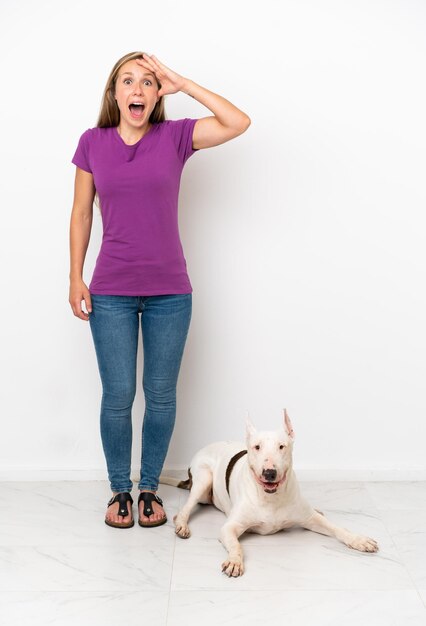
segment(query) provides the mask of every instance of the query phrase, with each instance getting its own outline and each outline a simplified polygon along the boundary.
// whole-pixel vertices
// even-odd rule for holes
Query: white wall
[[[117,58],[139,48],[157,56],[168,67],[230,100],[249,115],[253,123],[245,134],[226,144],[196,153],[184,166],[179,204],[181,237],[193,287],[193,316],[179,379],[177,420],[165,467],[186,467],[197,448],[217,439],[243,439],[246,410],[260,429],[278,427],[286,406],[296,431],[295,466],[311,478],[425,477],[425,239],[426,93],[424,77],[426,4],[420,0],[270,1],[262,5],[252,0],[117,5],[109,0],[61,2],[46,1],[13,3],[9,0],[0,7],[2,72],[0,105],[3,123],[1,153],[3,177],[1,247],[3,297],[1,333],[3,426],[0,441],[0,476],[5,479],[68,478],[107,478],[99,431],[101,386],[89,324],[74,317],[68,302],[69,228],[75,169],[71,162],[81,132],[95,125],[106,79]],[[168,118],[205,117],[212,112],[181,92],[165,98]],[[133,409],[135,475],[137,479],[144,400],[142,390],[142,347],[139,343],[138,390]],[[101,240],[101,218],[95,206],[92,236],[85,266],[85,281],[89,283]]]

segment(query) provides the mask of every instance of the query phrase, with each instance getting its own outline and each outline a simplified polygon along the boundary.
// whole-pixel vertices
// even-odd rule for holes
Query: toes
[[[129,510],[129,506],[127,506],[127,508],[128,512],[126,516],[122,517],[122,516],[118,514],[119,506],[118,506],[116,510],[117,511],[112,511],[109,507],[106,516],[106,520],[110,522],[117,523],[127,523],[131,521],[131,513]]]
[[[379,549],[378,543],[373,539],[369,537],[357,536],[352,541],[346,545],[352,548],[364,552],[377,552]]]
[[[188,525],[184,522],[182,522],[177,519],[177,515],[175,515],[173,519],[175,527],[175,533],[182,538],[187,538],[189,537],[191,533]]]
[[[377,552],[379,549],[378,543],[373,539],[372,538],[368,538],[367,548],[369,552]]]
[[[244,571],[243,563],[239,561],[228,560],[223,562],[221,567],[223,572],[229,577],[237,577],[243,575]]]
[[[158,512],[154,511],[149,517],[143,514],[143,507],[141,504],[141,508],[140,517],[143,522],[155,522],[159,521],[165,517],[165,513],[161,507],[160,512]]]

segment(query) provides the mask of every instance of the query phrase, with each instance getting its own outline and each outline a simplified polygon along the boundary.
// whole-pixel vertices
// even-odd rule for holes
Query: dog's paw
[[[230,577],[237,577],[243,575],[244,569],[242,560],[238,559],[230,559],[222,562],[222,571]]]
[[[182,538],[189,538],[191,533],[188,525],[184,523],[178,521],[177,517],[178,517],[177,513],[173,518],[173,520],[175,524],[175,533]]]
[[[353,535],[353,537],[348,541],[346,545],[347,545],[351,548],[361,551],[366,552],[376,552],[379,550],[378,543],[373,539],[369,537],[358,535]]]

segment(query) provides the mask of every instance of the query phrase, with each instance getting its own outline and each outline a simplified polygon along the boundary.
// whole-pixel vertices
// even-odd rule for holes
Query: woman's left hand
[[[142,65],[146,69],[148,69],[153,72],[156,77],[161,84],[161,87],[158,92],[158,96],[162,96],[176,93],[181,90],[185,82],[185,78],[171,70],[163,64],[153,55],[148,55],[144,52],[143,59],[136,59],[136,61]]]

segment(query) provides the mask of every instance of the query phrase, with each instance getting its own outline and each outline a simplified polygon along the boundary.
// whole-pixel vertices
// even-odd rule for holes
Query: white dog
[[[355,534],[328,521],[321,512],[315,509],[301,496],[298,483],[292,467],[292,452],[294,433],[288,414],[284,408],[284,426],[278,431],[268,431],[258,432],[247,417],[246,448],[241,442],[223,441],[207,445],[195,454],[188,470],[189,480],[183,481],[161,476],[160,482],[191,490],[187,502],[174,518],[176,534],[184,539],[190,536],[188,521],[192,511],[198,503],[212,503],[229,517],[220,532],[220,540],[228,553],[228,558],[222,564],[222,570],[229,576],[238,576],[244,573],[242,550],[238,539],[245,531],[263,534],[269,534],[297,525],[319,533],[335,537],[351,548],[366,552],[376,552],[379,546],[374,539]]]

